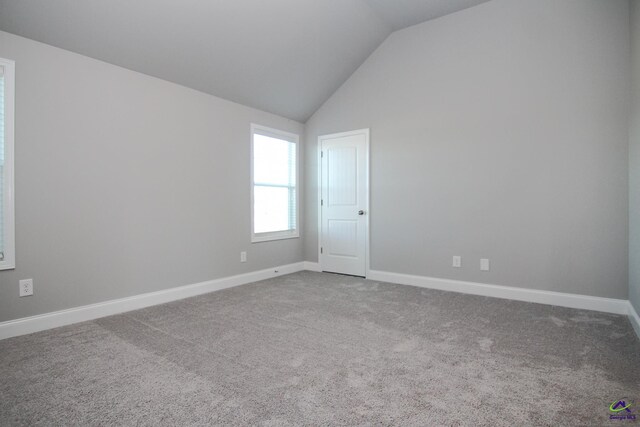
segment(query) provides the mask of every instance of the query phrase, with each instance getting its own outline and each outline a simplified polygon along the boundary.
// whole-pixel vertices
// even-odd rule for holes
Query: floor
[[[322,273],[302,272],[133,312],[0,341],[0,425],[257,425],[272,426],[303,425],[443,425],[452,426],[609,425],[609,405],[620,398],[640,400],[640,343],[626,317],[607,314],[423,289]]]

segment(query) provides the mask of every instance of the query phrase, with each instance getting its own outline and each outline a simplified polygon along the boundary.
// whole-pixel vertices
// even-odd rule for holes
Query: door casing
[[[365,222],[365,278],[369,276],[370,268],[370,167],[370,128],[365,128],[356,130],[318,136],[317,160],[318,172],[318,196],[317,200],[318,212],[318,256],[320,271],[323,271],[323,254],[321,249],[323,245],[323,232],[322,209],[321,201],[322,199],[322,187],[323,183],[322,176],[322,161],[323,141],[326,139],[332,139],[357,135],[365,135],[365,180],[364,184],[366,187],[365,191],[366,199],[364,209],[366,213],[364,220]]]

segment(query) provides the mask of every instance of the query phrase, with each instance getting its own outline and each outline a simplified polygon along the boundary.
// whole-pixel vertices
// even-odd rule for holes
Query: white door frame
[[[322,213],[322,207],[321,203],[322,197],[322,160],[323,140],[358,135],[365,135],[365,169],[366,201],[364,209],[366,213],[365,216],[365,278],[369,276],[370,268],[370,128],[356,130],[318,136],[317,156],[318,174],[318,192],[317,196],[318,216],[318,258],[320,271],[324,271],[323,266],[323,256],[321,249],[323,244]]]

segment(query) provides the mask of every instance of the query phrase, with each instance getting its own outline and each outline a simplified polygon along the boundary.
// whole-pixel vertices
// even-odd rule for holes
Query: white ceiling
[[[383,41],[394,30],[463,9],[489,0],[81,0],[0,0],[0,30],[16,34],[170,81],[227,99],[299,121],[305,122]]]

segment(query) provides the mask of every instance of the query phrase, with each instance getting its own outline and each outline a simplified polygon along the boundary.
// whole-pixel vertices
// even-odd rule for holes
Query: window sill
[[[15,263],[11,262],[3,261],[4,262],[0,262],[0,271],[5,270],[14,270],[15,268]]]
[[[268,242],[269,241],[282,240],[299,238],[299,232],[293,233],[265,233],[257,235],[252,235],[251,242],[252,243]]]

